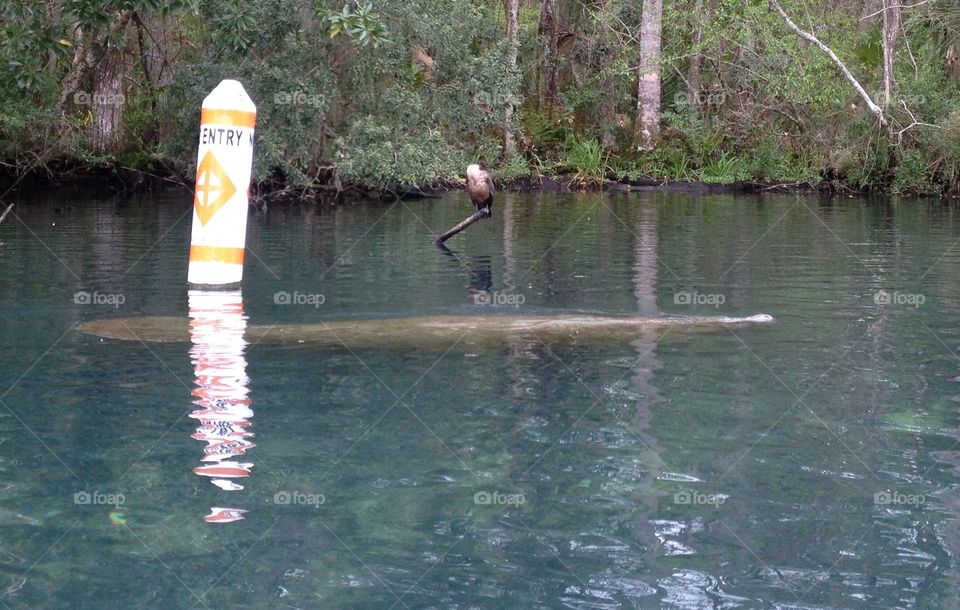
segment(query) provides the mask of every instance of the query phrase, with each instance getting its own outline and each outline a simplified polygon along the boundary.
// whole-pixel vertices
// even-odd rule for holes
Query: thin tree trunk
[[[602,97],[600,103],[600,118],[602,129],[601,141],[604,151],[613,151],[616,146],[614,131],[617,124],[617,99],[614,80],[611,71],[615,54],[609,51],[601,54],[600,60],[600,72],[604,75],[601,84]],[[609,35],[601,24],[599,27],[595,27],[595,35],[598,44],[613,46],[609,40]],[[603,15],[601,19],[605,22],[610,18],[610,0],[602,0],[599,4],[599,12]]]
[[[603,94],[600,111],[602,127],[602,146],[605,151],[613,151],[616,147],[616,140],[614,134],[615,126],[617,125],[616,108],[616,95],[614,83],[612,77],[608,75],[603,79],[601,87]],[[604,62],[603,69],[610,69],[609,54]]]
[[[511,75],[516,72],[519,51],[518,28],[519,0],[505,0],[505,6],[507,17],[507,37],[509,46],[508,57],[508,69]],[[509,158],[515,156],[517,152],[514,129],[514,98],[511,94],[506,101],[504,109],[504,148],[505,156]]]
[[[641,23],[638,93],[637,102],[637,118],[635,125],[634,143],[637,150],[652,150],[655,146],[659,135],[661,83],[661,50],[662,0],[643,0]]]
[[[894,73],[894,66],[896,43],[899,36],[901,23],[901,7],[896,0],[892,3],[884,0],[883,19],[883,37],[884,91],[884,107],[889,106],[895,82]]]
[[[703,30],[704,26],[701,20],[702,8],[702,0],[697,0],[696,6],[694,10],[694,16],[695,20],[692,41],[693,48],[689,63],[687,75],[687,82],[688,92],[687,96],[689,106],[699,115],[701,108],[700,98],[702,86],[701,72],[702,60],[700,52],[700,48],[702,44]]]
[[[544,50],[543,71],[544,77],[543,104],[551,109],[558,105],[559,84],[558,79],[558,40],[559,34],[556,16],[557,6],[557,0],[541,0],[541,17],[540,26],[541,32],[544,37]]]

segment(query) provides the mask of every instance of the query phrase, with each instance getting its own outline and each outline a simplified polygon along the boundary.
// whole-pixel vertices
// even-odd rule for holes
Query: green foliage
[[[399,185],[419,187],[433,183],[440,177],[456,176],[467,162],[462,153],[445,142],[438,130],[429,129],[413,132],[398,130],[385,125],[374,116],[369,116],[355,122],[347,136],[339,142],[341,175],[344,179],[380,188],[391,188]]]
[[[891,185],[891,191],[899,193],[938,194],[950,189],[956,192],[960,174],[960,113],[960,108],[953,111],[932,127],[924,127],[917,131],[906,147],[897,149],[895,175]]]
[[[571,135],[566,144],[565,167],[574,172],[573,180],[583,183],[603,183],[608,169],[607,160],[607,154],[597,140]]]
[[[524,131],[530,138],[537,151],[544,154],[554,150],[567,143],[575,134],[571,124],[573,120],[569,117],[555,117],[550,113],[544,113],[531,109],[526,109],[523,114],[523,121]]]
[[[883,53],[882,43],[881,39],[882,35],[880,28],[874,25],[867,30],[867,37],[854,47],[854,52],[860,66],[865,69],[869,69],[873,70],[882,69]]]
[[[0,5],[0,160],[17,164],[65,155],[98,163],[110,160],[85,153],[85,136],[96,112],[89,103],[71,103],[67,80],[89,93],[95,83],[97,50],[109,43],[123,49],[126,65],[123,114],[130,150],[124,161],[149,165],[160,158],[189,176],[196,161],[196,131],[200,102],[223,77],[241,79],[259,109],[253,178],[304,187],[336,178],[382,188],[421,185],[459,174],[466,162],[483,157],[501,182],[536,172],[572,172],[579,181],[600,182],[610,172],[623,176],[725,183],[739,180],[813,182],[824,176],[845,187],[887,189],[900,193],[934,193],[957,187],[960,168],[960,84],[948,76],[944,57],[960,40],[960,12],[953,3],[935,2],[924,8],[905,9],[893,102],[884,110],[895,129],[884,133],[827,56],[788,31],[763,0],[680,0],[665,4],[663,28],[662,137],[658,149],[640,155],[629,148],[636,109],[636,66],[640,2],[560,3],[561,43],[559,103],[550,108],[540,104],[544,47],[537,3],[520,6],[518,70],[509,70],[503,3],[468,0],[319,0],[307,5],[296,0],[228,0],[220,4],[186,0],[70,0],[59,2],[21,0]],[[860,4],[781,1],[786,10],[830,45],[871,93],[883,87],[879,21],[859,22]],[[512,105],[520,156],[502,160],[505,107]],[[701,61],[699,91],[688,91],[692,59]],[[153,63],[148,84],[140,60]]]
[[[935,160],[930,165],[930,170],[936,178],[938,183],[949,185],[956,190],[960,181],[960,108],[956,108],[938,122],[936,131],[932,129],[922,132],[921,145],[928,149],[926,156]]]
[[[662,164],[658,167],[655,166],[655,176],[659,177],[667,181],[690,181],[694,180],[697,174],[693,166],[692,160],[688,157],[682,155],[663,158]]]
[[[237,53],[244,53],[252,46],[257,35],[258,22],[252,4],[241,0],[230,0],[225,2],[218,2],[215,9],[210,16],[217,38],[225,49]]]
[[[354,6],[346,4],[340,12],[321,9],[317,11],[330,22],[329,33],[330,38],[334,38],[341,34],[345,34],[355,40],[364,47],[372,43],[374,47],[380,46],[385,40],[386,28],[380,20],[380,14],[373,9],[373,5],[369,3],[362,6],[357,1]]]
[[[520,155],[514,155],[505,161],[502,165],[491,172],[492,176],[497,183],[509,183],[518,180],[531,177],[533,172],[526,158]]]
[[[908,149],[899,152],[896,171],[890,190],[895,194],[935,194],[941,191],[932,181],[929,169],[929,163],[919,151]]]
[[[61,37],[61,31],[56,23],[51,24],[47,18],[46,3],[38,0],[24,0],[20,2],[5,2],[0,8],[0,75],[0,94],[3,100],[15,98],[23,92],[38,93],[55,82],[54,75],[43,69],[51,54],[57,57],[66,54],[73,42]]]
[[[806,158],[786,149],[776,138],[767,137],[746,153],[748,157],[745,164],[745,172],[749,175],[749,179],[761,182],[816,183],[820,180],[813,160]]]
[[[699,179],[705,183],[723,183],[727,184],[748,179],[751,177],[747,170],[746,163],[739,158],[725,153],[720,153],[717,158],[707,163],[699,172]]]
[[[167,91],[165,115],[179,117],[178,126],[162,148],[187,173],[194,163],[197,113],[200,101],[225,73],[242,81],[258,107],[254,179],[279,177],[292,186],[305,187],[330,175],[334,166],[342,179],[380,188],[423,185],[460,172],[466,159],[481,155],[493,161],[500,155],[499,137],[491,137],[485,132],[500,125],[502,114],[500,101],[514,98],[518,77],[503,70],[505,44],[498,43],[474,48],[462,44],[472,36],[496,36],[484,13],[465,0],[453,0],[439,8],[431,3],[384,0],[373,13],[368,6],[358,8],[368,21],[375,19],[392,24],[389,42],[378,34],[376,44],[352,44],[349,35],[329,37],[326,22],[295,7],[296,3],[275,11],[270,27],[252,32],[243,54],[236,53],[236,35],[221,39],[221,22],[202,21],[198,35],[212,42],[198,50],[198,55]],[[412,59],[415,49],[435,62],[432,69]],[[258,16],[271,5],[263,1],[249,4]],[[358,7],[345,7],[353,15]]]
[[[904,25],[908,32],[926,38],[935,44],[942,55],[951,46],[960,44],[960,7],[954,2],[930,2],[930,10],[913,12],[907,14]]]

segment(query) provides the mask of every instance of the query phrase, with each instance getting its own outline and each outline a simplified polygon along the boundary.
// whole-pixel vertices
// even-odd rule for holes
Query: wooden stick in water
[[[2,223],[10,212],[14,206],[14,204],[10,204],[3,213],[0,217],[0,223]]]
[[[443,245],[445,241],[462,231],[474,223],[483,218],[490,217],[491,213],[490,208],[486,207],[478,210],[472,215],[444,233],[433,242],[438,245]]]

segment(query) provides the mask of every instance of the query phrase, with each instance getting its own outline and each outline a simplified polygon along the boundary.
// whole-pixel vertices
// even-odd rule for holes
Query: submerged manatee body
[[[247,327],[246,340],[254,342],[329,345],[365,348],[448,346],[457,342],[463,342],[468,345],[483,343],[501,343],[510,339],[524,337],[548,343],[569,341],[580,342],[606,342],[631,340],[655,330],[660,333],[715,330],[727,327],[769,323],[773,321],[772,315],[761,314],[747,317],[626,317],[578,315],[532,316],[457,316],[451,315],[359,320],[343,320],[304,324],[283,324]],[[90,321],[77,327],[81,332],[103,338],[150,342],[190,342],[190,319],[174,317],[137,317]]]

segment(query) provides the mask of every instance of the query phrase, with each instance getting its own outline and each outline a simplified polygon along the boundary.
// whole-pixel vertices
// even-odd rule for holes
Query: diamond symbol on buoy
[[[194,204],[197,215],[203,226],[227,203],[237,190],[227,174],[211,151],[207,151],[199,165],[196,179],[195,196]]]

